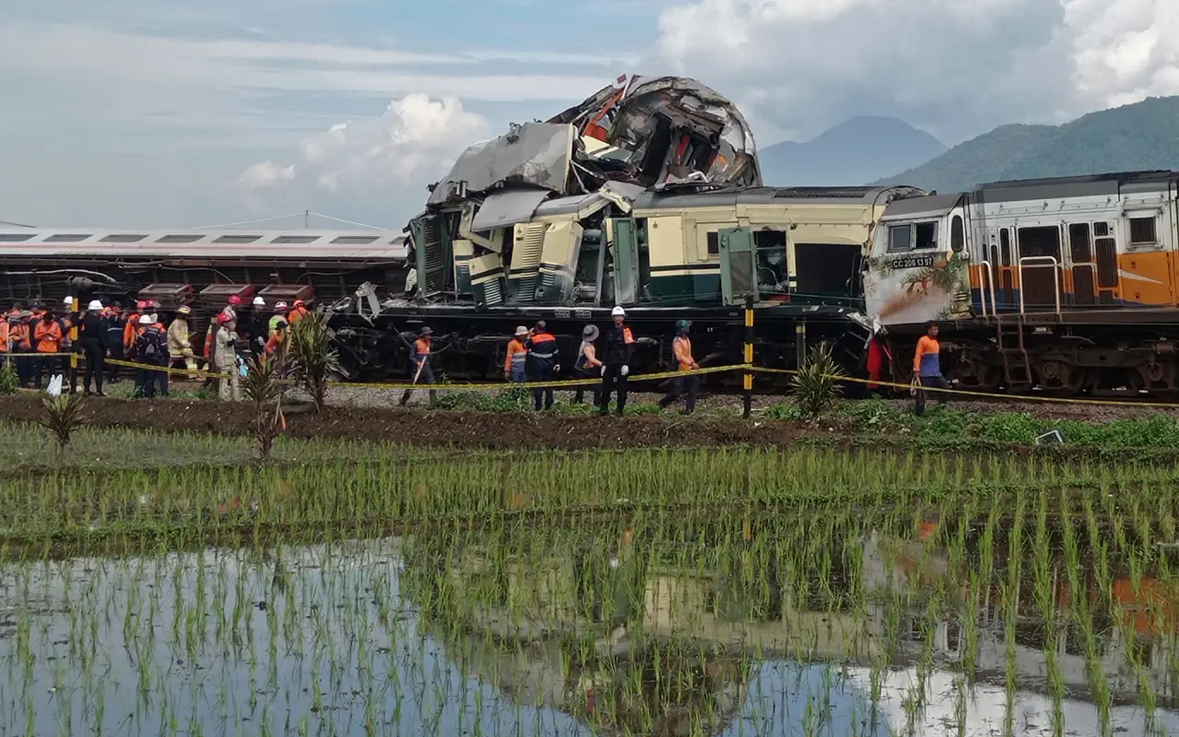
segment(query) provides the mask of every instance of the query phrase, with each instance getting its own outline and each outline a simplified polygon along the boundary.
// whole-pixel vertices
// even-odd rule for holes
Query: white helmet
[[[265,306],[265,300],[260,296],[258,296],[253,299],[252,305],[256,307],[261,307]]]
[[[104,308],[100,300],[95,299],[90,301],[88,305],[88,311],[100,311]]]
[[[150,325],[154,322],[151,315],[147,314],[142,314],[139,318],[139,325]]]
[[[611,312],[611,317],[618,316],[625,316],[625,310],[620,306],[615,306]]]
[[[67,306],[72,306],[73,304],[73,298],[68,296],[63,299],[63,304]]]

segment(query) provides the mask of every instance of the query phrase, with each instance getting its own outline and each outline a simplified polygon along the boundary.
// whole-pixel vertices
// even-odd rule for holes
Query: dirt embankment
[[[615,417],[569,417],[519,413],[507,414],[344,407],[329,407],[320,415],[303,412],[288,415],[286,435],[298,438],[320,438],[388,441],[430,446],[447,445],[501,449],[555,448],[560,449],[649,447],[678,445],[707,446],[729,444],[784,445],[809,430],[796,423],[742,421],[735,418],[685,417],[678,415]],[[249,433],[254,418],[251,405],[207,401],[90,399],[82,410],[83,423],[99,427],[120,427],[168,432],[185,431],[234,435]],[[12,421],[35,421],[42,415],[39,396],[0,397],[0,419]]]

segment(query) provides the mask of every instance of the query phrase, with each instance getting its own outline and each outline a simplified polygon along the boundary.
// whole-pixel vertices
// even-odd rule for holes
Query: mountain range
[[[966,190],[980,183],[1018,179],[1108,173],[1112,172],[1179,168],[1179,97],[1162,97],[1088,114],[1063,125],[1005,125],[955,146],[937,157],[896,174],[880,178],[872,183],[900,183],[943,192]]]
[[[849,119],[807,142],[784,142],[767,147],[759,153],[765,182],[769,185],[832,185],[905,184],[940,192],[965,191],[981,183],[1019,179],[1161,169],[1179,169],[1179,96],[1154,98],[1116,108],[1094,112],[1059,126],[1017,124],[1005,125],[948,149],[936,138],[897,118],[862,116]]]
[[[763,148],[758,155],[766,185],[859,185],[926,162],[946,151],[946,146],[929,134],[919,130],[902,120],[886,117],[858,116],[834,126],[812,140],[804,142],[785,141]]]

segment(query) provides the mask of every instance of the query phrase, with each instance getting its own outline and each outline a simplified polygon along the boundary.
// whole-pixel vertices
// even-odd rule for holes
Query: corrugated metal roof
[[[131,230],[44,228],[36,229],[0,228],[0,258],[29,257],[121,258],[229,260],[317,260],[383,262],[403,261],[407,254],[403,232],[389,230],[306,230],[284,231],[167,230],[149,231],[143,229]]]

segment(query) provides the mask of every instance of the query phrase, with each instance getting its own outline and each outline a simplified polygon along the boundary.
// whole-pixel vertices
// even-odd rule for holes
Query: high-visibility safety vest
[[[673,341],[673,351],[676,359],[679,365],[678,371],[687,371],[691,369],[694,362],[692,357],[690,340],[686,337],[681,337],[677,336]]]
[[[527,349],[522,341],[517,338],[514,338],[509,341],[504,367],[504,372],[510,372],[513,367],[520,367],[524,366],[528,353]]]
[[[411,352],[411,358],[414,362],[415,368],[420,364],[428,362],[431,351],[431,342],[428,336],[415,340]]]
[[[40,353],[54,353],[58,352],[62,338],[62,332],[61,325],[56,321],[47,322],[42,321],[37,323],[34,333],[34,337],[36,342],[36,350]]]

